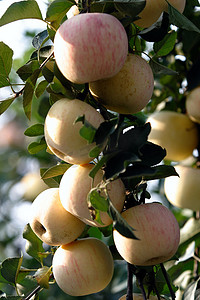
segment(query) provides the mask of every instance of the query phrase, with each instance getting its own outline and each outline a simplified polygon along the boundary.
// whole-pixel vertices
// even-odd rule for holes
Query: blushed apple
[[[165,206],[159,203],[149,203],[138,205],[128,209],[121,214],[131,227],[135,229],[134,234],[140,240],[127,238],[122,235],[115,229],[113,233],[114,242],[118,251],[122,258],[131,264],[142,266],[156,265],[157,264],[162,263],[170,259],[176,252],[179,246],[180,234],[179,225],[173,213]]]
[[[93,127],[98,128],[100,124],[105,120],[100,113],[95,110],[92,106],[80,100],[76,99],[72,100],[66,99],[61,99],[54,103],[50,109],[46,117],[45,122],[45,138],[48,146],[52,153],[58,157],[66,162],[73,164],[84,164],[89,162],[95,157],[90,157],[89,153],[96,145],[96,143],[88,143],[87,140],[80,136],[79,132],[83,124],[80,122],[75,123],[76,119],[80,116],[85,115],[85,118]]]
[[[185,208],[190,209],[194,211],[199,211],[200,209],[200,197],[199,199],[200,191],[200,169],[192,167],[180,165],[176,165],[175,168],[177,172],[179,175],[179,177],[175,176],[171,176],[165,179],[164,186],[164,188],[165,194],[170,203],[177,207],[184,209]]]
[[[200,87],[196,87],[196,88],[189,92],[189,93],[186,98],[186,110],[188,115],[191,120],[197,123],[200,123]]]
[[[69,243],[73,241],[79,237],[85,228],[85,224],[80,220],[65,210],[62,205],[60,201],[59,192],[59,188],[49,188],[38,195],[32,204],[31,208],[31,214],[30,225],[32,229],[39,238],[45,243],[53,246],[57,246]]]
[[[79,14],[65,21],[60,27],[56,33],[54,41],[54,49],[55,59],[59,69],[66,78],[72,82],[77,83],[85,83],[105,78],[111,77],[118,73],[125,61],[128,53],[128,40],[126,32],[123,26],[117,18],[109,14],[101,13],[89,13],[85,14]]]
[[[106,226],[111,224],[112,220],[106,212],[100,212],[101,221],[105,225],[102,225],[96,221],[92,220],[89,209],[88,210],[87,196],[90,191],[91,187],[96,187],[103,179],[103,171],[99,170],[96,175],[93,183],[93,179],[88,175],[94,166],[93,164],[81,165],[83,166],[74,165],[67,170],[64,174],[61,180],[59,190],[60,188],[60,196],[61,202],[64,208],[71,213],[86,223],[93,226]],[[124,204],[125,198],[125,188],[123,183],[121,179],[117,179],[107,184],[107,190],[110,198],[113,204],[118,211],[121,212]],[[103,196],[106,196],[104,192],[99,193]]]
[[[138,112],[144,108],[147,104],[151,98],[153,92],[154,86],[154,78],[152,70],[148,63],[143,58],[138,55],[134,54],[129,54],[123,67],[115,76],[108,79],[101,80],[89,83],[89,87],[91,92],[94,97],[108,109],[119,113],[126,114],[132,114]]]
[[[180,161],[185,159],[192,155],[193,152],[196,148],[198,144],[198,132],[196,124],[190,120],[190,118],[185,114],[180,113],[173,111],[157,111],[148,117],[147,122],[151,123],[151,131],[148,137],[149,141],[159,145],[167,150],[167,154],[165,159],[175,161]]]
[[[53,274],[56,281],[58,285],[63,291],[69,295],[74,296],[80,296],[87,295],[98,292],[104,289],[110,282],[112,278],[114,269],[114,265],[112,255],[108,247],[101,241],[95,238],[87,238],[83,239],[77,240],[69,244],[59,247],[56,251],[54,255],[52,264],[53,268]]]

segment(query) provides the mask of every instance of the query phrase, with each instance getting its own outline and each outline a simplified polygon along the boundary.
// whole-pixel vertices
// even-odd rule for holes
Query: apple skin
[[[108,247],[101,241],[95,238],[87,238],[83,239],[77,240],[67,245],[63,245],[57,249],[54,255],[52,264],[53,268],[53,274],[56,281],[59,287],[66,293],[72,296],[80,296],[87,295],[98,292],[104,289],[110,282],[112,278],[114,269],[114,264],[113,260],[112,255]]]
[[[74,16],[79,14],[79,10],[77,5],[74,5],[68,10],[67,14],[66,14],[68,19],[69,19]]]
[[[131,226],[135,229],[134,233],[139,240],[127,238],[123,236],[117,231],[114,228],[113,236],[116,247],[120,255],[128,262],[135,265],[144,266],[155,265],[167,261],[176,253],[180,239],[180,235],[179,224],[171,211],[166,207],[158,203],[149,203],[138,205],[128,209],[121,214],[128,223]]]
[[[189,93],[186,98],[186,110],[189,117],[192,121],[200,124],[200,87],[198,87],[189,92]]]
[[[94,184],[92,179],[89,174],[94,165],[90,164],[82,165],[83,166],[74,165],[67,170],[64,174],[60,182],[60,187],[59,187],[61,203],[65,209],[75,216],[79,218],[84,222],[92,226],[103,227],[111,224],[112,220],[106,212],[100,212],[101,221],[102,221],[104,225],[102,225],[96,221],[92,220],[88,207],[87,200],[87,196],[89,192],[92,187],[98,185],[102,181],[103,177],[103,171],[101,170],[98,171],[94,179]],[[113,204],[118,211],[121,212],[123,208],[125,199],[125,187],[121,179],[116,179],[108,184],[107,189],[108,189],[108,193]],[[100,194],[103,196],[106,194],[102,193]]]
[[[91,13],[87,14],[80,14],[73,17],[63,23],[57,31],[54,40],[54,52],[57,65],[63,75],[72,82],[80,84],[111,77],[118,73],[125,61],[128,53],[128,40],[126,32],[122,24],[113,15],[102,13]]]
[[[23,198],[27,201],[31,202],[43,191],[47,189],[48,189],[48,187],[41,178],[40,173],[35,171],[33,172],[29,172],[25,174],[22,178],[20,182],[21,187],[23,191]]]
[[[133,300],[143,300],[144,298],[142,294],[135,293],[131,294],[133,295]],[[158,300],[157,296],[151,295],[150,296],[148,299],[149,300]],[[123,296],[118,299],[120,300],[126,300],[126,294],[124,295]],[[164,298],[160,296],[161,299],[166,299]]]
[[[60,99],[52,105],[46,117],[45,122],[45,136],[46,142],[50,150],[54,154],[62,160],[71,164],[84,164],[89,162],[94,158],[89,156],[89,152],[96,146],[96,143],[88,144],[87,140],[80,136],[79,131],[83,125],[82,122],[75,123],[76,119],[80,116],[85,115],[85,119],[90,123],[97,129],[104,120],[101,114],[96,111],[92,106],[80,100],[76,99],[72,100],[66,99]]]
[[[73,241],[80,236],[85,228],[85,224],[80,220],[65,210],[62,205],[60,201],[59,192],[59,188],[49,188],[38,195],[34,201],[31,206],[31,214],[30,225],[32,229],[39,238],[45,243],[52,246],[57,246],[69,243]]]
[[[134,22],[135,24],[143,28],[149,27],[155,23],[159,18],[163,11],[168,11],[168,5],[166,1],[164,0],[146,0],[146,5],[142,12],[139,15],[140,18],[142,18],[135,21]],[[182,13],[184,10],[186,2],[186,0],[169,0],[169,3]]]
[[[141,111],[147,104],[151,98],[153,93],[154,85],[154,78],[152,70],[148,63],[141,57],[137,55],[133,54],[129,54],[124,65],[120,71],[113,77],[108,79],[96,81],[89,84],[90,91],[94,97],[108,109],[119,113],[126,114],[132,114]]]
[[[190,209],[194,211],[199,211],[200,209],[200,201],[199,197],[200,193],[200,169],[187,166],[180,165],[176,165],[175,169],[179,175],[179,177],[175,176],[173,176],[166,178],[164,184],[164,188],[165,194],[170,203],[177,207]]]
[[[196,124],[190,120],[188,116],[184,114],[172,111],[157,111],[148,117],[147,122],[150,122],[152,128],[148,138],[149,141],[159,145],[167,150],[167,154],[165,159],[175,161],[180,161],[185,159],[192,155],[193,151],[198,145],[198,132]]]

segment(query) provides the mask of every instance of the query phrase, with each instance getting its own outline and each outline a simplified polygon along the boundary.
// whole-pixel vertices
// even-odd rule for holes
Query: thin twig
[[[31,297],[40,291],[41,287],[39,286],[37,286],[29,295],[21,299],[23,300],[27,300],[31,299]]]
[[[133,295],[132,297],[133,291],[133,281],[132,283],[133,277],[133,272],[132,265],[128,263],[127,262],[128,272],[128,278],[127,287],[127,291],[126,300],[133,300]]]
[[[172,300],[175,300],[176,297],[171,285],[170,281],[169,280],[168,275],[163,264],[163,263],[160,264],[161,268],[161,269],[167,284],[172,298]]]

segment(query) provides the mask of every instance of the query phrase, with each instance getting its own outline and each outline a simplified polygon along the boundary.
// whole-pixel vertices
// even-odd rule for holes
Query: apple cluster
[[[49,110],[45,120],[45,138],[49,151],[63,161],[69,164],[69,167],[62,177],[58,188],[50,188],[43,191],[37,196],[32,205],[32,217],[30,221],[30,226],[37,236],[45,243],[51,246],[57,246],[53,259],[53,275],[60,288],[69,295],[80,296],[98,292],[105,288],[110,282],[113,276],[114,266],[112,254],[106,244],[95,238],[80,238],[87,225],[92,226],[103,227],[112,224],[112,220],[107,211],[100,211],[100,222],[95,219],[95,213],[92,207],[88,206],[88,195],[93,188],[98,188],[99,195],[108,199],[129,225],[136,229],[137,239],[130,239],[120,234],[117,230],[113,231],[114,242],[120,255],[129,263],[142,266],[154,265],[170,259],[175,253],[178,247],[180,235],[178,223],[170,210],[159,203],[153,203],[138,205],[123,211],[126,194],[125,187],[121,179],[110,180],[105,186],[103,170],[99,169],[93,180],[89,175],[94,165],[95,156],[91,156],[91,150],[97,146],[101,151],[106,147],[106,142],[98,146],[94,141],[90,143],[80,135],[81,123],[76,121],[78,117],[83,116],[88,123],[96,129],[105,121],[103,117],[98,110],[86,102],[79,99],[70,99],[64,98],[56,101]],[[81,84],[88,83],[90,92],[97,101],[107,109],[124,114],[132,114],[141,111],[147,104],[151,98],[154,87],[154,77],[150,66],[145,59],[138,55],[128,52],[128,39],[126,31],[118,19],[111,15],[103,13],[95,13],[77,14],[76,10],[57,30],[54,41],[54,52],[56,64],[65,78],[75,84]],[[188,120],[184,120],[185,124],[185,135],[188,131],[188,126],[191,126],[190,134],[195,133],[188,148],[194,147],[196,131]],[[141,22],[147,19],[145,9],[141,15]],[[167,8],[162,7],[161,12]],[[166,7],[167,2],[163,1]]]

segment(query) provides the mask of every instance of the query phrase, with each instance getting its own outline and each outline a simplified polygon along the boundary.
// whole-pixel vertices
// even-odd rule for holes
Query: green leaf
[[[31,118],[32,103],[34,92],[35,86],[41,70],[40,69],[36,69],[31,76],[27,79],[24,90],[23,97],[23,105],[24,111],[28,119],[30,120]]]
[[[165,56],[170,53],[173,49],[175,45],[177,37],[177,33],[176,31],[172,31],[166,35],[165,36],[161,41],[154,43],[154,44],[153,48],[156,54],[156,56]]]
[[[154,172],[153,174],[149,175],[144,175],[144,180],[152,180],[165,178],[171,176],[178,176],[178,175],[174,167],[169,165],[170,166],[166,165],[160,165],[158,166],[152,167],[152,169]]]
[[[69,10],[71,6],[76,4],[76,2],[72,0],[73,1],[61,0],[54,0],[50,5],[47,10],[46,16],[46,20],[49,22],[53,22],[58,20],[61,21],[66,14],[68,10]]]
[[[200,219],[190,218],[184,225],[181,229],[180,232],[180,245],[188,241],[196,235],[199,234],[200,230]]]
[[[23,256],[20,257],[8,258],[3,261],[1,267],[1,275],[10,283],[15,285],[16,283],[18,274],[23,260]]]
[[[114,0],[113,3],[114,1],[115,8],[119,11],[124,14],[132,17],[136,17],[144,8],[146,4],[146,0]]]
[[[90,143],[94,142],[94,138],[96,133],[96,128],[89,123],[85,118],[85,115],[78,117],[75,121],[75,123],[80,122],[84,123],[83,124],[83,125],[79,131],[80,135]]]
[[[100,170],[102,168],[108,159],[109,156],[107,155],[102,156],[101,158],[95,166],[94,164],[94,166],[91,171],[90,170],[89,176],[94,179],[95,176],[99,169]]]
[[[4,113],[6,111],[16,98],[15,95],[13,97],[6,99],[2,101],[0,101],[0,115]]]
[[[198,287],[198,285],[200,278],[199,278],[193,282],[190,283],[184,292],[183,297],[182,299],[185,300],[194,300],[199,298],[195,298],[195,293]]]
[[[44,135],[44,125],[42,124],[35,124],[25,130],[24,135],[31,137],[35,136]]]
[[[42,245],[43,243],[36,235],[31,228],[29,224],[27,224],[24,229],[23,234],[23,238],[26,239],[26,243],[25,248],[27,254],[28,254],[37,260],[42,264],[44,255],[45,251]]]
[[[71,164],[63,163],[65,164],[59,164],[48,169],[43,173],[42,178],[43,180],[62,175],[71,167]]]
[[[190,31],[194,31],[198,33],[200,33],[200,29],[194,24],[185,16],[182,14],[167,1],[168,5],[168,11],[169,15],[170,23],[175,25],[180,28]]]
[[[179,74],[175,71],[159,63],[152,59],[151,59],[149,63],[150,67],[151,67],[154,74],[161,75],[175,75]]]
[[[45,179],[43,178],[44,174],[49,170],[46,168],[42,168],[41,167],[40,172],[41,177],[45,183],[46,184],[51,188],[58,188],[60,183],[61,177],[61,175],[56,176],[52,177],[49,177]]]
[[[16,2],[10,5],[0,20],[0,27],[7,24],[18,20],[27,19],[38,19],[43,20],[41,12],[39,7],[36,1],[34,0],[30,0],[28,1],[22,1]]]
[[[18,69],[16,72],[23,81],[25,81],[32,75],[35,70],[39,69],[40,66],[38,61],[37,60],[34,60],[30,61]]]
[[[33,47],[37,49],[38,50],[40,49],[44,42],[48,40],[49,34],[48,36],[48,32],[49,31],[45,30],[39,33],[33,38],[32,43]]]
[[[114,206],[110,200],[109,203],[109,214],[110,216],[113,220],[113,228],[117,230],[119,233],[128,238],[137,239],[139,239],[135,236],[134,231],[135,231],[127,222],[121,215]]]
[[[94,188],[92,189],[91,189],[87,197],[88,206],[90,207],[91,206],[96,209],[102,211],[107,212],[109,207],[108,200],[99,193],[98,189]]]
[[[8,46],[2,42],[0,42],[0,87],[9,86],[10,86],[9,77],[9,76],[12,66],[13,50]]]
[[[46,142],[44,138],[44,137],[39,141],[41,142],[34,142],[30,144],[29,143],[28,149],[29,153],[33,155],[34,154],[36,154],[41,151],[45,149],[46,149],[47,145],[46,146]]]
[[[8,300],[21,300],[21,297],[19,296],[13,296],[5,295],[7,296],[2,295],[1,297],[0,295],[0,299],[5,300],[3,299]]]
[[[35,90],[35,94],[36,98],[39,98],[45,91],[49,83],[45,80],[44,80],[40,82],[37,86]]]

